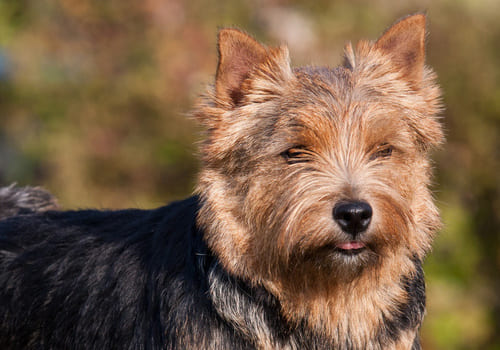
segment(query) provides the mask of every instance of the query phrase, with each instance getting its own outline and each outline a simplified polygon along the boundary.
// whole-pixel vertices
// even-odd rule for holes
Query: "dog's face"
[[[347,45],[344,65],[334,69],[311,67],[291,69],[286,48],[266,48],[241,32],[230,29],[219,34],[219,64],[214,93],[199,110],[198,116],[208,127],[208,137],[202,149],[203,163],[199,188],[204,202],[198,218],[205,229],[207,242],[227,269],[250,280],[267,283],[277,289],[308,284],[334,284],[354,278],[366,269],[378,267],[388,258],[396,264],[405,263],[414,256],[421,258],[428,249],[439,219],[428,189],[429,176],[428,149],[442,141],[442,131],[435,117],[439,110],[439,91],[433,80],[434,76],[424,65],[425,17],[413,16],[394,25],[376,43],[360,42],[355,52]]]

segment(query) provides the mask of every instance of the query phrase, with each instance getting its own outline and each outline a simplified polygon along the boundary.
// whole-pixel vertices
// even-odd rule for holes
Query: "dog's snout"
[[[372,207],[368,203],[360,201],[353,202],[342,202],[336,205],[333,210],[333,215],[334,219],[342,229],[343,231],[352,235],[355,235],[366,230],[370,224],[373,212]]]

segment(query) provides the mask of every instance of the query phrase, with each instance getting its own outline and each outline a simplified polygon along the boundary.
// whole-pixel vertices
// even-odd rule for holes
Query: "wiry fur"
[[[424,65],[425,16],[416,14],[393,25],[378,41],[346,46],[345,64],[337,68],[315,67],[291,68],[287,47],[268,48],[234,28],[219,32],[219,63],[214,87],[201,101],[194,114],[207,128],[207,137],[201,148],[202,164],[196,196],[155,210],[48,212],[0,221],[0,347],[10,349],[81,348],[216,349],[420,349],[418,334],[425,310],[425,288],[421,263],[439,226],[439,217],[428,188],[430,173],[428,150],[443,141],[438,118],[440,93],[431,70]],[[374,209],[370,225],[355,238],[347,234],[332,217],[336,204],[354,200],[367,202]],[[340,251],[339,246],[354,239],[365,248],[353,255]]]
[[[10,186],[0,188],[0,219],[3,219],[7,217],[51,210],[55,210],[59,207],[56,200],[49,192],[37,187],[16,187],[14,184]]]
[[[197,115],[208,127],[208,134],[202,149],[203,165],[198,190],[204,202],[198,220],[205,231],[208,244],[219,256],[225,269],[255,285],[262,285],[279,298],[284,317],[291,323],[307,322],[310,328],[334,340],[336,346],[347,344],[356,349],[381,348],[380,343],[374,341],[374,334],[407,305],[409,294],[401,281],[416,274],[415,259],[420,261],[429,249],[434,233],[439,226],[439,218],[428,189],[429,173],[428,149],[441,143],[443,138],[437,115],[440,110],[440,95],[433,72],[423,65],[423,47],[406,47],[412,36],[419,36],[414,42],[423,45],[425,17],[418,15],[401,21],[387,32],[411,30],[418,33],[404,33],[405,41],[398,44],[384,36],[376,42],[360,42],[355,51],[347,45],[344,66],[333,69],[318,67],[291,69],[286,48],[268,49],[238,87],[238,100],[227,99],[228,94],[219,94],[220,87],[203,102]],[[363,239],[370,249],[363,256],[346,258],[331,251],[336,242],[348,239],[332,219],[332,209],[337,202],[347,200],[366,200],[374,209],[373,221]],[[415,337],[423,313],[420,309],[418,320],[398,336],[395,347],[409,347]],[[371,159],[377,148],[389,143],[394,149],[391,159]],[[303,160],[290,165],[282,156],[290,148],[299,148]],[[410,60],[398,59],[398,51]],[[244,41],[244,36],[233,40]]]

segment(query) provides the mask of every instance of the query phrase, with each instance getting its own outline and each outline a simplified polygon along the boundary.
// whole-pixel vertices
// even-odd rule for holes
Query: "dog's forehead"
[[[294,68],[294,73],[298,83],[299,84],[295,84],[291,94],[286,97],[291,100],[290,106],[300,114],[301,110],[318,116],[322,115],[329,119],[333,118],[336,119],[348,113],[353,104],[356,87],[352,71],[345,67],[341,66],[332,68],[321,66],[308,66],[302,67]],[[356,109],[360,110],[359,104]]]
[[[294,68],[294,73],[301,87],[301,91],[305,99],[310,103],[316,102],[320,104],[331,102],[338,103],[349,98],[354,86],[351,70],[341,66],[333,68],[322,66],[306,66],[302,67]],[[294,95],[298,95],[296,89]]]
[[[354,73],[348,68],[341,66],[332,68],[319,66],[294,67],[294,72],[301,87],[301,90],[294,89],[292,94],[288,95],[287,106],[283,110],[282,117],[300,128],[297,131],[308,129],[318,133],[336,135],[343,130],[370,130],[382,137],[387,134],[396,134],[400,132],[406,132],[407,128],[397,106],[393,103],[386,102],[379,92],[372,88],[368,88],[358,82]]]
[[[301,89],[294,86],[293,93],[287,97],[293,100],[292,106],[299,110],[312,108],[316,115],[321,114],[335,119],[356,117],[369,120],[373,116],[380,114],[390,114],[402,108],[400,100],[394,98],[399,96],[395,93],[398,81],[394,82],[388,79],[384,84],[372,84],[370,79],[367,83],[359,78],[359,74],[344,66],[340,66],[332,68],[321,66],[294,67],[294,73]]]
[[[295,74],[298,79],[304,82],[307,81],[313,85],[320,84],[332,85],[336,85],[340,83],[350,84],[351,80],[351,70],[348,69],[342,66],[335,67],[333,68],[325,66],[305,66],[301,67],[297,67],[293,69]]]

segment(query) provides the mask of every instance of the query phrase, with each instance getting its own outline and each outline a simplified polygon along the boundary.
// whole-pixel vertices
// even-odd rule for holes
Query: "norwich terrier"
[[[425,64],[425,15],[419,14],[404,18],[388,29],[376,42],[361,41],[355,48],[346,44],[344,64],[336,68],[316,67],[291,68],[287,47],[268,48],[237,29],[222,29],[218,38],[219,60],[214,87],[200,102],[194,114],[206,127],[206,138],[201,147],[202,167],[195,197],[154,210],[44,212],[7,218],[0,222],[0,348],[5,349],[420,349],[418,333],[426,307],[422,261],[441,222],[428,187],[430,177],[429,150],[444,140],[438,117],[441,107],[434,73]],[[19,192],[29,197],[29,188]]]

